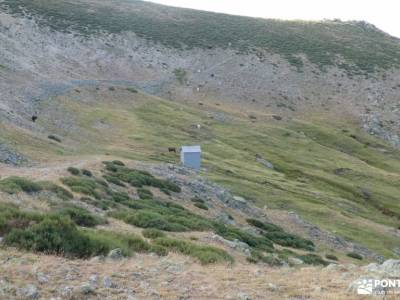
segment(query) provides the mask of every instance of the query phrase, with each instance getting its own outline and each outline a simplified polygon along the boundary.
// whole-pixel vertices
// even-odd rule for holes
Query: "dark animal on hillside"
[[[177,151],[175,147],[168,147],[168,152],[173,153],[177,153]]]
[[[35,121],[39,118],[35,115],[33,115],[31,119],[32,119],[32,122],[37,122]]]

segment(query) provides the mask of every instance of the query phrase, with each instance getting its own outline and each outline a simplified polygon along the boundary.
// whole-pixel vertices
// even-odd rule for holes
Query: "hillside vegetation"
[[[399,151],[364,133],[350,120],[343,119],[340,125],[323,121],[317,116],[304,120],[281,121],[269,119],[267,115],[259,114],[256,119],[244,116],[228,107],[208,108],[177,104],[141,93],[128,93],[124,87],[116,87],[112,92],[106,87],[99,87],[96,106],[76,100],[82,94],[74,91],[48,101],[72,116],[80,131],[65,131],[49,118],[43,117],[38,121],[46,130],[62,137],[65,142],[59,143],[40,136],[31,143],[19,141],[16,149],[38,159],[45,153],[47,158],[57,159],[83,155],[106,154],[139,160],[179,163],[178,157],[168,153],[167,148],[184,144],[201,144],[203,149],[204,176],[231,189],[235,193],[261,207],[266,206],[270,209],[296,211],[307,220],[341,236],[365,246],[385,256],[394,256],[399,239],[390,231],[400,228],[400,209],[397,198],[400,163]],[[124,173],[108,174],[105,178],[123,186]],[[2,129],[2,133],[12,141],[17,141],[20,133]],[[111,103],[106,99],[112,99],[114,95],[126,95],[126,103]],[[216,116],[226,114],[223,109],[229,109],[230,118],[221,122]],[[119,219],[137,220],[129,215],[117,214]],[[266,167],[257,156],[273,164],[273,169]],[[75,184],[67,179],[64,183],[74,188]],[[88,190],[97,199],[97,192]],[[43,110],[50,104],[43,102]]]
[[[180,49],[203,48],[231,48],[243,52],[252,52],[263,56],[265,51],[282,55],[300,71],[304,65],[303,56],[323,70],[328,66],[336,65],[351,74],[367,74],[375,71],[400,66],[400,47],[399,40],[384,33],[373,26],[364,22],[347,22],[335,21],[313,22],[269,20],[220,14],[168,7],[141,1],[86,1],[78,0],[68,1],[46,0],[2,0],[0,7],[8,9],[12,14],[36,16],[39,24],[48,26],[54,30],[64,32],[77,32],[85,36],[103,33],[119,34],[126,32],[132,32],[148,41]]]

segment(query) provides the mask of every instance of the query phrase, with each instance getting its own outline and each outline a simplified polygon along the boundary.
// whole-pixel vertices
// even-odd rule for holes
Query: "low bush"
[[[69,191],[64,188],[53,183],[49,181],[42,181],[37,183],[40,184],[43,190],[49,191],[56,195],[59,198],[63,200],[68,200],[73,199],[73,194]]]
[[[24,211],[13,205],[9,204],[0,204],[0,234],[3,238],[4,245],[11,246],[26,250],[51,254],[61,255],[69,257],[84,258],[96,255],[105,255],[111,250],[117,248],[121,248],[126,256],[136,252],[152,252],[162,255],[166,254],[167,250],[161,246],[155,245],[151,245],[143,239],[137,236],[130,234],[128,235],[105,231],[97,231],[89,229],[79,229],[76,224],[87,226],[91,226],[105,220],[99,220],[88,212],[83,209],[75,207],[64,208],[47,215]]]
[[[86,203],[94,206],[103,210],[107,210],[108,209],[112,206],[109,201],[94,199],[93,199],[89,197],[81,197],[80,200],[81,202],[85,202]]]
[[[151,228],[147,228],[149,229],[145,229],[142,231],[142,235],[147,238],[152,239],[163,237],[165,237],[165,233],[162,231],[157,229]]]
[[[120,186],[125,187],[125,184],[118,179],[117,177],[110,175],[103,175],[103,177],[107,182]]]
[[[130,201],[129,195],[125,192],[112,192],[111,196],[112,200],[113,201],[119,203],[125,204],[129,204],[129,199]]]
[[[80,175],[80,170],[74,167],[70,167],[66,170],[71,174],[76,176]]]
[[[138,91],[134,88],[130,87],[126,89],[128,91],[132,93],[138,93]]]
[[[282,246],[291,247],[295,248],[308,250],[310,251],[314,250],[314,243],[311,241],[292,234],[286,232],[280,227],[271,223],[267,223],[254,219],[247,219],[248,224],[252,225],[252,226],[256,227],[262,231],[262,235],[264,236],[273,242]]]
[[[224,238],[232,241],[236,239],[247,244],[251,247],[261,250],[269,252],[273,252],[273,245],[271,241],[264,237],[257,236],[246,232],[238,228],[233,227],[218,223],[215,223],[213,227],[216,234],[220,235]]]
[[[355,252],[349,252],[351,253],[347,253],[347,256],[358,260],[362,260],[363,258],[361,255]]]
[[[201,209],[204,210],[208,210],[208,208],[205,204],[201,203],[195,203],[194,206],[196,206],[196,207]]]
[[[227,262],[232,263],[233,259],[227,252],[221,249],[215,247],[209,246],[201,246],[187,241],[175,239],[165,237],[154,240],[154,244],[159,245],[171,251],[175,251],[180,253],[186,255],[193,257],[199,260],[201,264],[206,264],[222,262]]]
[[[133,186],[140,188],[144,186],[150,186],[155,187],[161,189],[165,191],[177,192],[177,193],[181,192],[181,188],[176,184],[170,181],[156,178],[148,172],[139,170],[130,169],[124,166],[122,162],[116,161],[111,162],[104,162],[107,171],[112,173],[107,174],[108,176],[112,176],[123,182],[128,183]]]
[[[116,160],[112,161],[113,164],[119,166],[125,166],[125,165],[122,161]]]
[[[43,187],[39,184],[22,177],[13,176],[0,180],[0,190],[7,193],[12,194],[14,194],[20,192],[25,192],[29,194],[35,193],[41,191]]]
[[[81,171],[83,175],[90,177],[94,176],[93,175],[91,171],[86,169],[82,169]]]
[[[260,262],[265,263],[271,266],[280,266],[283,264],[281,260],[278,258],[270,254],[266,254],[261,251],[256,250],[252,250],[251,252],[251,256],[247,258],[248,261],[252,263],[256,263]]]
[[[55,135],[48,135],[48,139],[54,140],[55,141],[59,143],[63,142],[62,141],[61,138]]]
[[[318,255],[314,254],[304,254],[306,255],[301,255],[296,257],[300,259],[306,264],[315,265],[323,265],[325,266],[329,264],[328,262],[327,262],[322,258]]]
[[[334,255],[330,254],[327,254],[326,253],[325,258],[331,260],[338,261],[338,257]]]
[[[9,204],[0,204],[0,236],[3,236],[9,233],[13,229],[22,229],[30,226],[42,220],[42,216],[36,213],[23,211],[19,210],[15,205]]]
[[[156,250],[153,250],[153,246],[140,237],[133,234],[123,234],[109,231],[97,230],[89,230],[84,233],[92,240],[95,241],[97,245],[101,245],[100,251],[104,254],[106,254],[110,251],[117,248],[121,249],[124,256],[130,256],[134,253],[145,253],[156,252]]]
[[[128,205],[132,210],[121,210],[110,213],[111,216],[122,220],[129,224],[143,228],[153,228],[166,231],[179,232],[196,230],[199,231],[209,230],[213,228],[212,222],[187,210],[180,206],[169,202],[163,202],[152,199],[148,199],[144,200],[138,200],[134,201]]]
[[[79,193],[87,195],[92,196],[97,199],[101,199],[99,193],[97,189],[98,185],[97,184],[94,180],[86,178],[74,177],[65,177],[67,178],[62,178],[61,181],[66,186],[70,187],[73,192]]]
[[[279,231],[275,232],[269,232],[263,233],[263,237],[264,236],[273,242],[282,246],[295,248],[307,250],[312,251],[314,250],[314,244],[312,241],[304,239],[298,236],[282,231]]]
[[[143,188],[138,188],[137,191],[137,193],[140,199],[153,199],[153,195],[151,191],[147,189]]]
[[[69,218],[65,218],[52,216],[48,216],[39,223],[24,229],[14,229],[4,237],[4,245],[12,246],[32,251],[43,252],[50,254],[62,255],[82,258],[91,256],[101,254],[104,247],[91,239],[83,233],[79,231],[74,223]]]
[[[205,202],[205,200],[200,198],[196,196],[197,197],[192,198],[191,201],[195,203],[200,203],[204,204]]]
[[[249,218],[251,219],[246,219],[247,223],[253,226],[268,232],[273,231],[283,231],[281,230],[283,229],[278,226],[271,223],[265,223],[260,221],[256,219],[253,219]]]
[[[87,227],[94,227],[101,224],[105,224],[106,220],[102,218],[91,213],[85,209],[80,207],[72,206],[68,207],[66,207],[61,209],[57,211],[57,215],[58,214],[62,216],[67,216],[75,223],[80,226]]]

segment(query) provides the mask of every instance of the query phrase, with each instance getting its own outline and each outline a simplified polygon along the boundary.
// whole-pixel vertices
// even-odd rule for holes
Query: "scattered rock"
[[[397,248],[392,249],[393,253],[394,253],[399,256],[400,256],[400,247],[395,247]],[[0,238],[0,242],[1,244],[1,240]]]
[[[36,286],[31,284],[28,284],[22,288],[18,289],[17,290],[17,295],[22,298],[25,299],[39,299],[40,295],[40,294]]]
[[[272,283],[268,283],[268,290],[273,291],[277,291],[279,289],[278,286]]]
[[[37,279],[40,284],[45,284],[49,282],[49,280],[48,276],[42,273],[38,273],[37,275]]]
[[[96,286],[98,283],[98,275],[94,274],[95,275],[91,275],[89,278],[89,280],[90,284]]]
[[[234,219],[228,214],[226,212],[222,212],[217,215],[216,220],[221,223],[231,225],[235,225],[236,223]]]
[[[123,258],[124,256],[122,250],[119,248],[117,248],[112,250],[108,253],[107,258],[114,260],[119,260]]]
[[[393,277],[400,277],[400,260],[397,260],[391,259],[386,261],[381,265],[379,266],[378,270],[388,276]]]
[[[300,265],[305,263],[300,259],[293,257],[289,257],[288,259],[288,263],[291,265]]]
[[[259,155],[257,156],[256,154],[256,161],[263,165],[265,167],[270,169],[274,169],[274,165],[270,162],[269,161],[264,159],[260,156]]]
[[[242,292],[238,293],[238,298],[241,300],[252,300],[252,298],[246,294]]]
[[[83,283],[79,288],[79,292],[82,294],[86,295],[90,294],[94,294],[95,292],[95,288],[89,283]]]
[[[338,168],[334,170],[334,174],[340,176],[342,176],[352,171],[351,169],[347,168]]]
[[[236,239],[232,240],[234,241],[227,240],[220,236],[216,234],[213,234],[211,237],[212,240],[217,241],[232,249],[236,250],[243,253],[247,256],[249,256],[251,255],[251,251],[249,245]]]
[[[106,288],[115,288],[118,286],[114,283],[113,282],[110,277],[107,276],[103,278],[103,286]]]
[[[19,153],[11,149],[7,146],[3,144],[0,144],[0,163],[3,163],[13,165],[19,165],[28,161],[26,157],[25,157]]]

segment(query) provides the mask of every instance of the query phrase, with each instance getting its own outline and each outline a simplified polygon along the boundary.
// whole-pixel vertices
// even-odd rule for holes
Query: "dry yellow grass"
[[[223,265],[202,266],[187,257],[175,254],[171,254],[164,258],[148,255],[137,255],[132,258],[118,261],[106,260],[69,260],[59,257],[33,254],[10,250],[0,250],[0,265],[1,279],[5,280],[17,288],[29,284],[33,284],[37,286],[43,299],[60,296],[70,286],[73,290],[70,295],[61,296],[61,299],[126,299],[129,293],[139,299],[207,299],[240,299],[240,295],[246,295],[252,299],[366,299],[348,291],[349,284],[358,278],[362,270],[357,267],[340,270],[329,270],[319,267],[287,268],[274,268],[266,266],[243,263],[237,263],[233,265]],[[97,275],[99,279],[98,286],[94,295],[84,296],[79,291],[79,287],[90,280],[92,275]],[[110,277],[116,288],[102,288],[102,281],[105,276]],[[38,274],[45,274],[49,279],[48,283],[41,284],[38,280]],[[12,299],[14,295],[10,294],[0,299]]]

